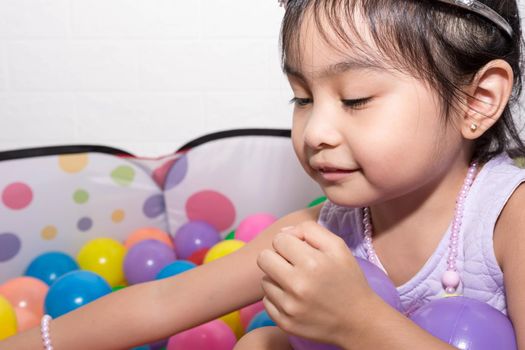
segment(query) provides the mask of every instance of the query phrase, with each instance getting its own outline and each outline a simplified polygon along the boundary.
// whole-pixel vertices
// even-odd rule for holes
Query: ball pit
[[[205,247],[195,250],[197,237],[201,237],[205,225],[193,223],[187,227],[198,227],[200,233],[189,240],[193,246],[187,260],[177,260],[176,240],[156,239],[155,235],[162,231],[149,228],[135,230],[131,239],[125,241],[129,248],[114,239],[100,238],[89,241],[78,252],[79,265],[66,254],[59,252],[44,253],[33,260],[26,270],[31,276],[13,278],[0,286],[0,340],[23,330],[38,326],[44,308],[53,317],[58,317],[109,293],[124,288],[126,284],[135,284],[158,279],[168,278],[192,269],[201,264],[210,262],[232,253],[241,248],[258,234],[255,230],[238,238],[236,234],[243,231],[236,230],[226,239],[222,240],[216,230],[207,230],[213,233]],[[516,350],[516,341],[510,321],[502,314],[483,303],[463,297],[440,299],[425,305],[411,316],[413,321],[431,333],[455,346],[469,350],[483,350],[487,349]],[[238,339],[256,328],[275,325],[265,310],[263,303],[259,301],[207,323],[172,336],[168,339],[134,348],[134,350],[152,350],[209,349],[231,350]],[[370,286],[383,300],[397,310],[401,308],[396,288],[380,269],[366,260],[356,258]],[[304,338],[289,336],[295,350],[337,350],[337,346],[314,342]],[[40,295],[36,297],[27,294],[28,289]],[[40,310],[32,309],[40,298]],[[490,343],[490,339],[497,339],[497,345]],[[269,226],[272,219],[266,218]],[[119,278],[119,269],[124,274]],[[23,304],[26,308],[16,307]],[[106,265],[97,260],[106,261]]]

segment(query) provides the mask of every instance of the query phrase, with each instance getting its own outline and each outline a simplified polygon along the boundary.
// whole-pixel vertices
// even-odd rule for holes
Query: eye
[[[310,98],[301,98],[295,97],[290,100],[290,104],[293,104],[297,106],[298,107],[303,107],[313,102],[314,101]]]
[[[353,109],[358,109],[368,103],[372,98],[373,97],[366,97],[368,98],[352,99],[347,99],[341,100],[344,106]]]

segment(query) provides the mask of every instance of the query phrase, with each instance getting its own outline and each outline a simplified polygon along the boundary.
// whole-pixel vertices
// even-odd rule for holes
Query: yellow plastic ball
[[[17,321],[14,309],[7,299],[0,295],[0,340],[7,338],[17,333]]]
[[[97,238],[88,242],[82,247],[78,253],[77,258],[78,263],[81,269],[87,270],[96,273],[105,279],[109,283],[111,287],[114,287],[124,283],[125,279],[123,267],[124,258],[127,251],[124,245],[116,240],[109,238]]]
[[[243,241],[232,239],[230,240],[226,240],[222,241],[211,247],[205,256],[203,263],[208,263],[212,261],[232,253],[237,250],[244,246],[246,243]]]
[[[244,335],[245,331],[241,322],[240,313],[239,311],[234,311],[219,318],[223,321],[230,327],[238,339],[239,339]]]

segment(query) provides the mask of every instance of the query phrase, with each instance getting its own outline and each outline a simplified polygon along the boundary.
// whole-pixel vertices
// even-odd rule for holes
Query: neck
[[[441,234],[449,224],[454,214],[456,199],[461,188],[469,167],[469,162],[466,157],[459,157],[450,164],[443,167],[443,171],[435,175],[418,189],[402,196],[371,206],[371,214],[374,230],[374,237],[377,238],[383,235],[399,232],[405,237],[409,235],[415,238],[419,236],[421,232],[425,232],[425,237],[431,230],[435,230],[437,234]]]

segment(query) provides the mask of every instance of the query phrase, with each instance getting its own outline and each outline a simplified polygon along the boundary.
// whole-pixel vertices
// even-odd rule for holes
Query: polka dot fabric
[[[167,230],[167,223],[162,192],[151,176],[150,171],[127,159],[101,153],[86,153],[80,154],[27,158],[0,162],[0,284],[7,279],[21,275],[32,259],[45,251],[58,250],[74,255],[85,242],[96,237],[109,237],[123,239],[133,230],[142,226],[152,226]]]
[[[304,172],[296,158],[289,138],[272,136],[237,136],[208,142],[194,148],[175,161],[165,179],[165,195],[170,231],[173,233],[190,220],[203,220],[213,225],[224,237],[246,217],[253,214],[264,212],[279,217],[298,209],[306,207],[311,200],[322,195],[321,189]]]

